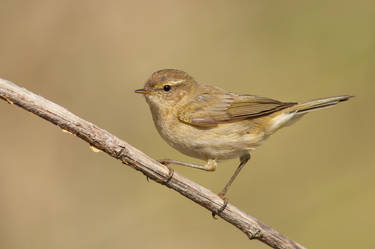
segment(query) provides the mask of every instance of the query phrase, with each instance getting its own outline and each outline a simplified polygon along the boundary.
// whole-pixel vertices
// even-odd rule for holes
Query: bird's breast
[[[232,123],[220,124],[215,127],[205,128],[201,128],[187,124],[179,120],[176,113],[158,110],[158,112],[153,111],[153,119],[156,127],[159,133],[168,144],[177,150],[186,155],[204,160],[211,159],[221,160],[239,157],[247,151],[251,150],[258,146],[263,140],[264,134],[261,130],[257,129],[257,125],[253,122],[246,120]]]

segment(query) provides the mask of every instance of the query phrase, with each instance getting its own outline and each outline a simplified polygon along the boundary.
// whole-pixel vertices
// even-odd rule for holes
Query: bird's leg
[[[246,164],[249,160],[250,158],[250,154],[248,153],[240,157],[240,163],[236,170],[228,182],[223,189],[219,194],[219,195],[223,200],[225,197],[225,196],[231,185],[234,181],[236,177],[237,177],[241,170]]]
[[[223,189],[218,195],[219,195],[219,197],[223,199],[224,203],[222,207],[216,211],[214,211],[212,212],[212,216],[215,220],[216,218],[215,216],[220,214],[220,213],[224,211],[228,203],[228,199],[225,196],[231,185],[234,181],[236,177],[237,177],[241,170],[246,164],[249,160],[250,158],[250,154],[248,153],[240,157],[240,163],[236,170],[228,182]]]
[[[224,211],[228,203],[228,199],[225,196],[231,185],[240,172],[241,170],[248,161],[250,158],[250,154],[248,153],[240,157],[240,163],[233,175],[225,186],[223,190],[218,194],[220,198],[222,198],[224,202],[222,206],[217,211],[213,211],[212,214],[213,218],[217,219],[214,217]],[[215,160],[211,159],[210,158],[204,166],[200,165],[173,160],[169,159],[164,159],[162,160],[158,160],[160,163],[165,165],[174,164],[189,167],[195,168],[207,171],[215,171],[216,169],[217,164]]]
[[[210,158],[204,166],[195,164],[178,161],[169,159],[162,159],[157,161],[161,162],[160,163],[167,166],[167,165],[174,164],[189,167],[203,170],[208,171],[215,171],[216,169],[217,164],[215,160],[211,159]]]

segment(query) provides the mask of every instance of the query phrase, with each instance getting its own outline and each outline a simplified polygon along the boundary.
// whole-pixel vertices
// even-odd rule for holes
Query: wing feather
[[[179,119],[184,122],[195,126],[206,127],[212,127],[216,126],[220,123],[230,122],[263,116],[280,110],[296,104],[291,102],[282,102],[268,98],[261,97],[253,95],[239,95],[229,92],[227,92],[219,88],[206,85],[201,86],[199,91],[192,100],[180,108],[178,115]]]

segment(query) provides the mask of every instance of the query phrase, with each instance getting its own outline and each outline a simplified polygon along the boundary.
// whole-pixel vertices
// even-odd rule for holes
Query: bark
[[[168,167],[149,157],[141,151],[103,129],[75,115],[64,108],[42,97],[37,95],[6,80],[0,79],[0,97],[10,104],[14,104],[56,125],[62,129],[82,139],[94,147],[121,161],[125,164],[141,172],[149,178],[174,190],[212,212],[217,212],[224,204],[223,200],[216,194],[210,190],[190,180],[176,172],[171,172]],[[234,226],[244,232],[249,239],[256,239],[274,248],[305,248],[292,240],[231,204],[229,202],[224,210],[218,214],[221,218]]]

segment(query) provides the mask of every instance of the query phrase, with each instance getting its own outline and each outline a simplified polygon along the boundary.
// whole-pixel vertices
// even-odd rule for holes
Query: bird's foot
[[[164,183],[165,184],[169,183],[170,181],[173,177],[174,173],[174,169],[167,166],[172,163],[170,159],[158,159],[160,160],[156,160],[160,163],[164,165],[169,169],[168,176]]]
[[[221,195],[220,193],[219,196],[223,201],[223,205],[216,211],[214,211],[212,212],[212,216],[215,220],[216,218],[217,220],[216,215],[219,215],[224,211],[227,206],[228,202],[228,198],[225,198],[227,197]]]
[[[173,177],[174,173],[174,169],[167,166],[166,166],[168,169],[169,170],[167,178],[164,183],[165,185],[169,183]]]
[[[169,159],[158,159],[157,161],[162,164],[166,166],[170,164],[171,164],[171,160]]]

